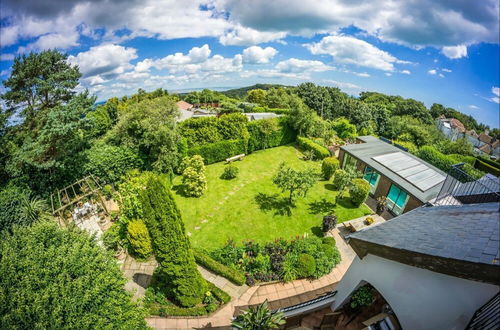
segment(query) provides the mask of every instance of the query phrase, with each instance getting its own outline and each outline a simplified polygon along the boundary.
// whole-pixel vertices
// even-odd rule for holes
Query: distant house
[[[176,103],[177,106],[180,112],[180,114],[177,120],[178,122],[183,121],[192,118],[196,118],[208,116],[216,116],[216,114],[207,110],[197,108],[191,104],[181,100]]]
[[[331,309],[338,311],[349,302],[353,292],[362,285],[369,284],[387,301],[386,313],[396,319],[403,329],[498,329],[500,322],[500,302],[498,293],[500,288],[499,203],[484,203],[454,206],[421,207],[388,221],[365,229],[348,236],[350,245],[358,255],[336,287],[337,292]]]
[[[281,116],[277,114],[269,112],[260,112],[256,113],[244,113],[244,114],[248,119],[250,121],[265,119],[276,118]]]
[[[433,199],[438,195],[446,177],[445,173],[428,163],[394,145],[371,136],[362,136],[357,138],[357,143],[341,146],[339,154],[339,160],[342,168],[354,168],[364,173],[364,179],[370,183],[370,196],[375,199],[381,196],[386,196],[388,211],[394,215],[400,214],[409,211],[426,203]]]
[[[450,140],[455,141],[461,137],[462,137],[466,130],[463,124],[458,120],[454,118],[446,118],[442,115],[436,120],[438,129]]]

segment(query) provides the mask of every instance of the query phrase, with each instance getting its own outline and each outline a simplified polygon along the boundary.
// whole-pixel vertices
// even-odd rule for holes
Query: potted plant
[[[386,210],[387,201],[385,196],[381,196],[377,198],[376,212],[379,216],[380,215]]]
[[[323,217],[322,231],[325,233],[336,227],[337,221],[337,217],[335,214],[331,214]]]

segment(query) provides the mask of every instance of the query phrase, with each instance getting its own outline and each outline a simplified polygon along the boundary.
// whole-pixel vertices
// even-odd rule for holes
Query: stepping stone
[[[206,223],[209,221],[205,219],[200,222],[202,223]]]
[[[229,194],[229,195],[233,195],[235,192],[234,191],[230,191]]]
[[[197,226],[193,229],[198,230],[202,228],[199,226]]]
[[[221,201],[220,200],[219,205],[222,205],[224,202],[225,201]]]
[[[226,196],[225,195],[224,200],[227,200],[229,197],[230,196]]]
[[[191,232],[187,232],[187,235],[190,236],[193,234]]]

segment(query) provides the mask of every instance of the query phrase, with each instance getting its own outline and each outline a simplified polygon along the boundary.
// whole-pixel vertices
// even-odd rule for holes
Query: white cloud
[[[493,87],[492,86],[491,91],[495,96],[492,97],[488,99],[490,101],[496,103],[500,103],[500,88],[498,87]]]
[[[353,37],[342,35],[325,36],[320,42],[307,45],[312,54],[327,54],[332,56],[337,63],[350,64],[386,71],[394,71],[394,63],[402,62],[397,58],[365,41]]]
[[[451,46],[443,47],[442,49],[442,53],[447,57],[451,59],[457,59],[468,56],[467,55],[467,47],[464,45],[460,45],[456,46]]]
[[[443,73],[444,72],[450,73],[453,71],[451,70],[446,68],[442,68]]]
[[[361,89],[361,87],[355,84],[347,82],[343,82],[327,79],[323,80],[324,83],[338,87],[342,89],[353,89],[357,90]]]
[[[437,70],[433,69],[429,69],[427,73],[431,75],[436,75],[437,74]]]
[[[442,78],[446,77],[441,73],[439,73],[438,76]]]
[[[384,74],[389,77],[392,76],[392,73],[388,72],[385,72]]]
[[[332,70],[334,68],[327,65],[320,61],[310,60],[302,60],[294,58],[290,58],[290,59],[280,62],[276,65],[276,69],[280,72],[287,73],[291,73],[314,72],[320,72]]]
[[[403,74],[410,75],[411,73],[411,71],[407,70],[403,70],[399,72]]]
[[[473,106],[472,104],[468,106],[469,109],[476,110],[480,109],[478,106],[474,105]]]
[[[133,68],[129,61],[137,58],[137,54],[136,49],[128,47],[128,48],[119,45],[109,44],[104,44],[99,46],[91,47],[87,52],[82,52],[74,56],[69,56],[68,61],[79,66],[81,72],[84,78],[92,84],[98,84],[115,78],[129,69]]]
[[[78,41],[79,35],[77,31],[73,31],[70,33],[64,33],[66,34],[58,33],[51,33],[40,36],[35,42],[29,44],[25,47],[20,47],[17,52],[23,53],[29,51],[35,50],[56,49],[66,49],[75,46],[79,45]]]
[[[250,28],[242,27],[240,24],[232,29],[227,31],[219,38],[219,42],[224,45],[230,45],[245,46],[256,45],[262,43],[273,41],[278,41],[286,36],[286,32],[265,32],[260,31]]]
[[[499,96],[500,96],[500,88],[498,87],[492,87],[492,89],[491,90],[494,95]]]
[[[258,46],[253,46],[246,48],[243,52],[243,62],[250,64],[262,64],[269,63],[270,59],[275,56],[278,52],[277,50],[271,47],[262,48]]]
[[[10,61],[14,60],[15,56],[14,54],[8,53],[0,53],[0,61]]]

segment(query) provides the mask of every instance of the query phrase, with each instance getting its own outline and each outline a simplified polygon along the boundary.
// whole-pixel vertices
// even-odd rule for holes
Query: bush
[[[89,149],[85,151],[86,161],[84,164],[84,172],[87,174],[92,174],[98,177],[108,183],[114,183],[119,181],[126,172],[132,169],[142,167],[142,161],[134,152],[127,148],[115,146],[103,143],[96,143]]]
[[[239,170],[237,166],[231,164],[227,166],[226,166],[221,176],[221,179],[230,180],[236,178],[239,172]]]
[[[321,248],[323,252],[329,258],[333,258],[333,257],[335,253],[335,247],[330,244],[324,244],[326,243],[322,244]]]
[[[474,165],[475,168],[481,171],[495,175],[496,177],[500,177],[500,169],[497,167],[491,165],[491,164],[479,159],[476,159]]]
[[[417,148],[415,144],[411,142],[407,141],[394,140],[393,143],[401,146],[405,148],[406,148],[409,153],[416,154],[417,152]]]
[[[365,201],[368,196],[370,189],[370,185],[366,180],[359,178],[355,179],[353,179],[352,184],[349,190],[350,197],[352,202],[355,206],[359,206]]]
[[[297,141],[299,146],[302,150],[309,150],[314,152],[314,155],[316,159],[323,159],[330,156],[330,153],[328,149],[318,144],[307,138],[303,137],[297,137]]]
[[[11,183],[0,190],[0,233],[4,230],[10,230],[13,225],[28,225],[31,223],[30,219],[22,218],[22,203],[21,201],[29,196],[29,191]]]
[[[215,260],[206,253],[199,249],[194,249],[194,255],[195,259],[198,264],[206,268],[216,274],[224,277],[228,279],[237,285],[241,285],[245,284],[246,279],[244,274],[237,270],[226,266],[219,262]]]
[[[122,241],[122,237],[120,231],[120,224],[116,223],[114,223],[109,229],[104,232],[102,236],[102,240],[104,245],[108,250],[117,251],[118,249],[121,245]]]
[[[350,306],[353,308],[357,308],[371,305],[374,299],[372,287],[371,289],[370,287],[366,285],[359,288],[352,294],[351,298],[351,302]]]
[[[133,220],[128,223],[127,228],[127,239],[130,245],[131,251],[139,257],[144,259],[149,257],[152,253],[151,239],[148,231],[145,224],[142,220]]]
[[[302,254],[298,257],[296,266],[299,277],[311,277],[314,273],[316,270],[316,263],[314,259],[311,255],[306,254]]]
[[[189,156],[198,155],[202,156],[204,160],[206,165],[222,161],[233,156],[246,153],[246,140],[226,140],[218,142],[204,145],[192,148],[187,151]]]
[[[365,219],[365,223],[368,225],[371,225],[374,221],[373,217],[369,216]]]
[[[337,223],[337,216],[333,214],[331,214],[323,217],[322,230],[325,234],[326,233],[335,227]]]
[[[330,180],[336,170],[339,169],[339,160],[335,157],[328,157],[323,159],[322,165],[321,169],[323,178],[326,180]]]
[[[248,153],[251,153],[257,150],[265,149],[287,144],[295,141],[296,137],[295,131],[290,127],[284,118],[272,118],[270,119],[256,120],[248,123],[249,140],[248,141]]]
[[[207,183],[205,173],[205,167],[202,156],[195,155],[190,158],[185,157],[180,167],[183,168],[182,177],[182,181],[184,188],[184,192],[186,196],[196,197],[200,197],[204,192],[207,188]]]
[[[465,163],[462,170],[473,178],[478,179],[485,174],[475,169],[467,162],[468,158],[466,156],[465,158],[455,155],[446,155],[440,152],[432,146],[422,146],[417,153],[417,156],[438,168],[447,173],[451,170],[452,166],[453,165],[461,162]]]
[[[343,185],[343,181],[348,177],[348,175],[346,171],[342,169],[339,169],[334,172],[333,179],[332,184],[333,182],[333,187],[335,190],[339,190],[342,186]]]
[[[324,244],[328,244],[333,246],[337,245],[336,244],[335,238],[330,236],[327,236],[322,238],[322,243]]]

